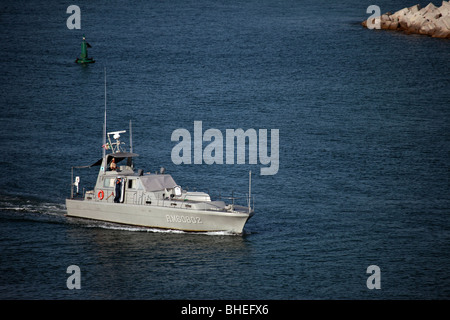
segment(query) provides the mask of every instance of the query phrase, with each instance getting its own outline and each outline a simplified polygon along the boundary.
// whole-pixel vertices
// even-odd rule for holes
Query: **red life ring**
[[[101,201],[104,197],[104,194],[103,190],[100,190],[98,193],[98,197]]]

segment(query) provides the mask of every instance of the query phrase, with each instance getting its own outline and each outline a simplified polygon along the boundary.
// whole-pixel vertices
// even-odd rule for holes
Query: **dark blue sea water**
[[[311,299],[450,299],[450,41],[423,36],[363,29],[359,23],[367,18],[366,7],[376,3],[384,13],[416,4],[408,1],[274,1],[173,0],[169,1],[47,1],[2,1],[0,5],[0,25],[2,32],[2,53],[0,57],[1,150],[0,209],[0,299],[253,299],[288,300]],[[101,157],[105,67],[107,75],[108,130],[125,130],[132,119],[134,151],[140,154],[135,166],[154,171],[164,166],[180,185],[199,190],[248,191],[248,170],[253,172],[252,191],[255,195],[256,215],[246,224],[244,236],[163,232],[65,218],[65,199],[70,193],[70,166],[90,164]],[[256,164],[173,164],[171,133],[181,127],[193,132],[194,121],[202,121],[203,129],[217,128],[225,135],[226,129],[279,129],[279,172],[274,175],[260,175],[261,161]],[[88,52],[97,62],[85,67],[75,64],[83,33],[92,47]],[[81,8],[81,30],[68,30],[66,8],[73,3]],[[79,265],[81,272],[81,289],[68,290],[66,283],[69,265]],[[367,289],[369,265],[379,266],[381,289]],[[80,172],[83,188],[97,174],[95,169]]]

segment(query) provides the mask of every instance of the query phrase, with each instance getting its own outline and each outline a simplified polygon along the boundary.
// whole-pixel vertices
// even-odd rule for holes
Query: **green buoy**
[[[80,57],[75,60],[76,63],[83,64],[93,63],[96,61],[92,58],[89,58],[87,48],[90,47],[92,47],[86,41],[85,37],[83,34],[83,39],[81,47],[81,53]]]

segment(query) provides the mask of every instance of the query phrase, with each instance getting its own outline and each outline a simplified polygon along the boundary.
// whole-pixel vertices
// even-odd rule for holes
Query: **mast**
[[[106,125],[107,111],[106,107],[107,105],[106,86],[106,66],[104,69],[104,110],[104,116],[103,135],[103,159],[105,159],[106,153]]]

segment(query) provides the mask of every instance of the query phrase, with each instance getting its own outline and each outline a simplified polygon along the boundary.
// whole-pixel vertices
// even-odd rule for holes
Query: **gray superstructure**
[[[182,189],[169,174],[165,174],[163,169],[158,173],[144,173],[142,169],[135,171],[133,164],[133,158],[139,156],[132,152],[131,139],[130,140],[130,151],[125,151],[123,147],[124,143],[120,141],[120,134],[127,131],[108,132],[108,143],[104,136],[103,157],[91,166],[72,167],[72,185],[70,198],[66,199],[67,216],[98,220],[137,226],[202,232],[221,231],[239,234],[243,232],[244,225],[254,212],[250,204],[250,190],[247,198],[249,206],[240,206],[233,203],[227,204],[223,201],[212,201],[208,193],[200,192],[190,192]],[[79,197],[74,197],[74,187],[79,188],[79,177],[73,178],[73,168],[85,168],[94,166],[100,166],[96,183],[94,189],[85,192]],[[117,166],[116,170],[110,168],[113,160]]]

